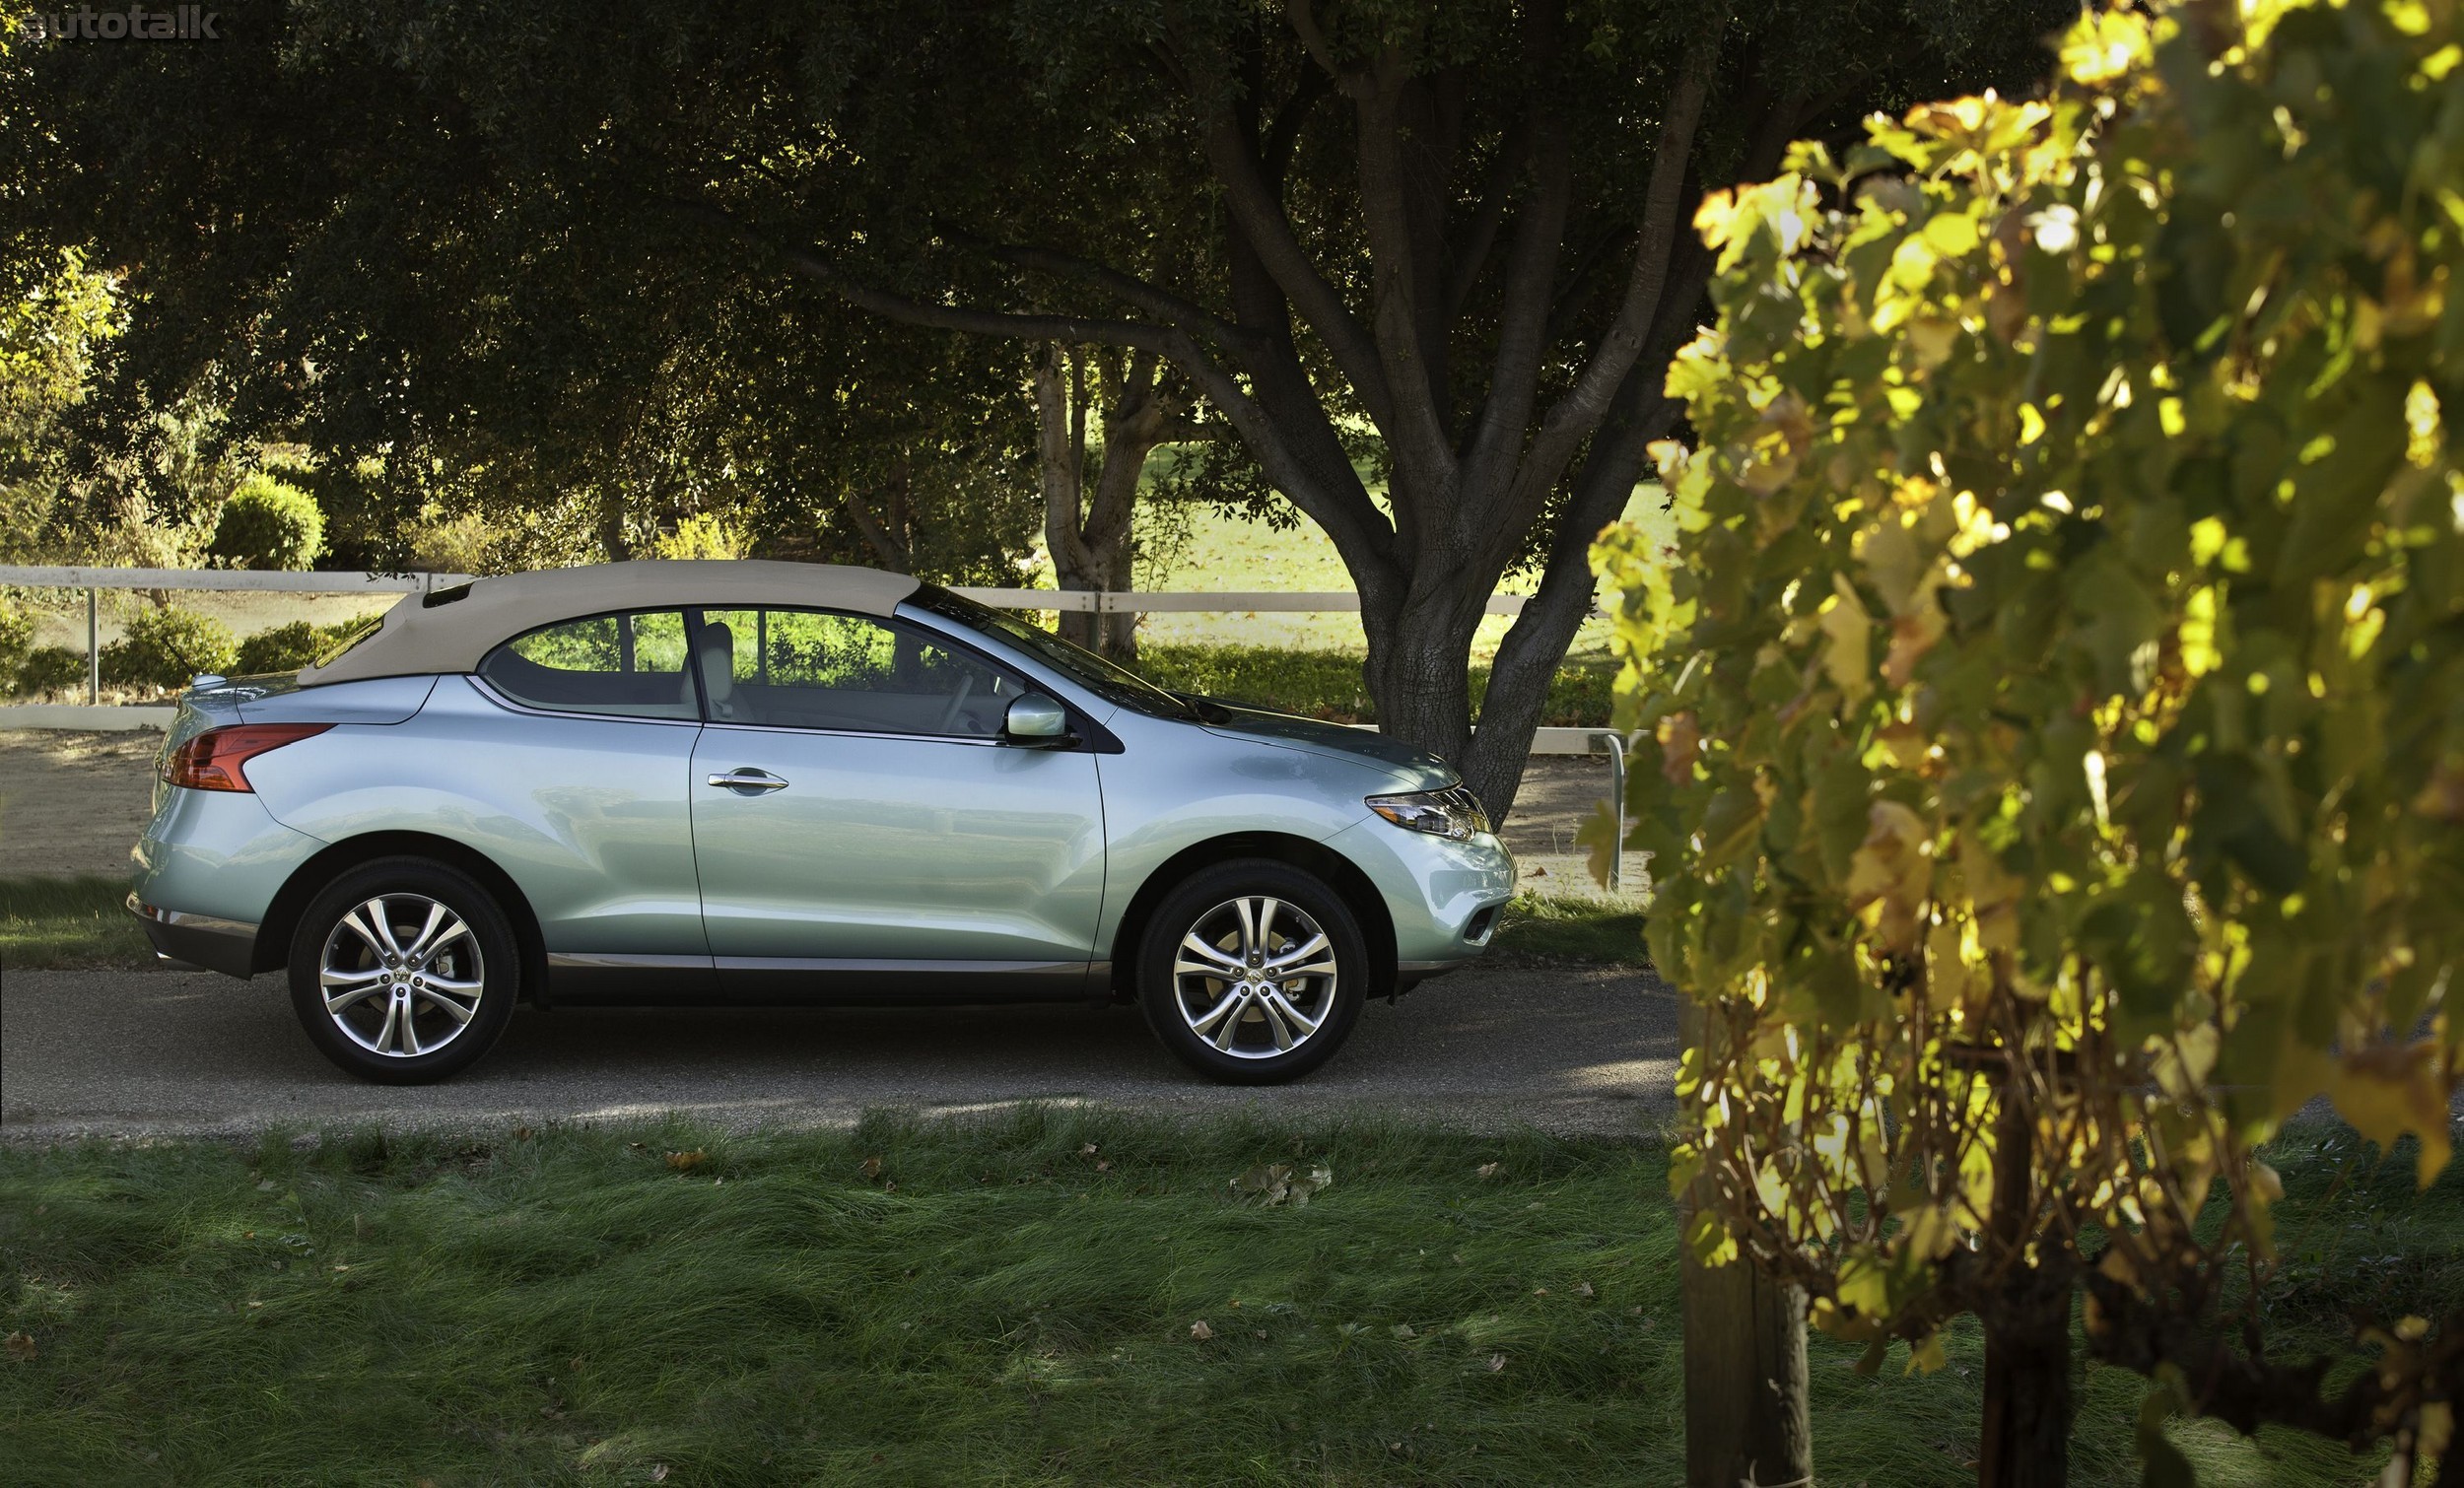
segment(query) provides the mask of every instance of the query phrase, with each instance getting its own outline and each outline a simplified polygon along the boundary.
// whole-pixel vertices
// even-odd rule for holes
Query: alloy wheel
[[[1317,1034],[1335,1005],[1338,968],[1334,943],[1315,919],[1291,902],[1265,896],[1246,896],[1221,903],[1200,915],[1182,938],[1173,966],[1174,1001],[1190,1031],[1220,1052],[1241,1059],[1266,1059],[1289,1053]]]
[[[432,1054],[456,1041],[470,1025],[484,993],[485,969],[477,938],[463,917],[441,901],[408,892],[377,895],[347,911],[326,938],[319,964],[319,981],[326,1013],[344,1036],[367,1051],[393,1059]]]

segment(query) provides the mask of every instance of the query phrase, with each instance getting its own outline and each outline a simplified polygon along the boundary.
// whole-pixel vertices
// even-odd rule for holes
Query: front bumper
[[[172,911],[145,904],[134,892],[126,900],[127,909],[140,919],[160,961],[184,968],[212,971],[245,979],[252,974],[259,925],[215,916]]]
[[[1330,839],[1326,845],[1361,867],[1384,898],[1395,928],[1398,981],[1404,986],[1468,964],[1484,953],[1506,903],[1513,897],[1516,882],[1513,858],[1491,833],[1461,842],[1408,831],[1374,816]]]

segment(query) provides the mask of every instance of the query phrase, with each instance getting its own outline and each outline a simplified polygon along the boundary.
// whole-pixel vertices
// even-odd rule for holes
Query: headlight
[[[1400,827],[1460,841],[1490,830],[1490,823],[1477,797],[1468,786],[1460,784],[1442,790],[1383,795],[1366,798],[1365,804],[1380,816]]]

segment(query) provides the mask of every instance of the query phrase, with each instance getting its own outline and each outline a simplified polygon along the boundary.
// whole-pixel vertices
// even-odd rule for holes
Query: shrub
[[[734,559],[744,557],[749,545],[747,534],[720,514],[705,512],[680,518],[671,532],[659,534],[650,545],[650,557],[670,560]]]
[[[13,678],[26,660],[32,647],[35,626],[34,617],[19,606],[5,599],[0,599],[0,678]]]
[[[295,621],[248,636],[240,641],[232,667],[234,675],[251,675],[298,670],[315,664],[317,660],[377,622],[374,618],[321,626],[306,621]]]
[[[1160,687],[1340,723],[1375,723],[1378,713],[1363,682],[1361,654],[1344,649],[1148,643],[1141,645],[1135,670]],[[1561,669],[1552,679],[1540,723],[1544,726],[1606,726],[1610,715],[1611,666],[1576,663]],[[1489,669],[1474,666],[1470,680],[1475,711],[1485,692]]]
[[[15,669],[12,679],[12,693],[20,697],[36,697],[77,687],[85,681],[87,671],[85,655],[73,648],[58,646],[35,646],[29,651]]]
[[[308,568],[323,550],[324,516],[309,494],[260,471],[245,477],[224,507],[208,553],[230,567],[268,570]]]
[[[2353,1327],[2371,1363],[2322,1394],[2333,1360],[2294,1362],[2267,1348],[2280,1252],[2269,1211],[2282,1186],[2255,1147],[2319,1096],[2428,1186],[2449,1161],[2464,1055],[2457,887],[2464,875],[2464,544],[2450,505],[2464,486],[2464,227],[2455,8],[2383,2],[2088,10],[2062,46],[2067,75],[2041,100],[1971,99],[1867,122],[1868,141],[1843,158],[1801,144],[1780,179],[1705,201],[1718,319],[1670,368],[1698,447],[1659,447],[1679,533],[1674,559],[1613,528],[1596,551],[1622,599],[1634,845],[1653,851],[1652,960],[1702,1011],[1677,1088],[1687,1129],[1672,1168],[1703,1203],[1687,1240],[1705,1261],[1744,1254],[1806,1288],[1814,1323],[1874,1350],[1904,1338],[1919,1369],[1940,1368],[1944,1322],[1972,1311],[1986,1337],[1986,1482],[2058,1481],[2076,1290],[2092,1355],[2158,1381],[2141,1420],[2149,1482],[2189,1480],[2160,1427],[2174,1408],[2399,1445],[2382,1483],[2414,1482],[2412,1445],[2450,1442],[2464,1314]]]
[[[233,666],[235,675],[249,675],[296,670],[311,664],[323,643],[318,628],[307,621],[295,621],[247,636],[239,642]]]
[[[226,673],[234,667],[237,651],[231,630],[218,620],[174,607],[142,610],[122,639],[103,647],[100,659],[103,682],[116,687],[170,691],[182,688],[198,673]]]

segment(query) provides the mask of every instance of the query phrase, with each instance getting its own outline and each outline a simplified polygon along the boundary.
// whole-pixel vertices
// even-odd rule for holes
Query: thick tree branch
[[[1466,456],[1467,484],[1476,490],[1503,485],[1519,455],[1537,398],[1542,359],[1548,345],[1551,289],[1571,199],[1571,152],[1560,122],[1546,117],[1536,127],[1538,175],[1532,199],[1520,213],[1509,257],[1489,392]]]
[[[1456,455],[1432,382],[1435,360],[1424,343],[1418,305],[1422,267],[1407,195],[1403,109],[1406,71],[1401,54],[1389,51],[1374,72],[1375,84],[1360,91],[1356,103],[1360,198],[1372,279],[1372,325],[1378,357],[1387,373],[1388,403],[1385,415],[1375,419],[1400,472],[1397,488],[1446,505],[1456,487]],[[1450,526],[1452,510],[1431,513]]]
[[[1371,419],[1383,426],[1392,415],[1392,392],[1370,337],[1332,284],[1324,278],[1295,235],[1277,192],[1270,186],[1255,146],[1228,107],[1219,107],[1205,128],[1203,144],[1211,169],[1222,187],[1228,212],[1294,309],[1313,327],[1355,389]]]
[[[1623,303],[1574,385],[1548,411],[1525,460],[1512,507],[1517,512],[1535,512],[1576,450],[1602,418],[1652,331],[1680,226],[1690,215],[1681,212],[1694,138],[1720,51],[1725,23],[1706,23],[1689,51],[1667,106],[1646,191],[1643,224]]]
[[[1046,247],[994,243],[953,232],[945,235],[995,259],[1021,268],[1096,286],[1123,302],[1195,336],[1202,336],[1240,355],[1255,350],[1259,341],[1252,333],[1154,284],[1096,261]]]
[[[1470,220],[1448,244],[1449,278],[1446,295],[1446,313],[1450,320],[1461,315],[1464,306],[1478,280],[1506,215],[1516,179],[1528,158],[1534,136],[1530,114],[1518,120],[1489,163],[1478,201]]]
[[[1027,314],[932,304],[873,287],[852,278],[821,252],[778,237],[710,203],[682,197],[659,196],[663,204],[748,245],[773,252],[794,272],[821,285],[862,309],[908,324],[996,336],[1066,343],[1140,346],[1162,352],[1174,331],[1138,322],[1061,315]]]

